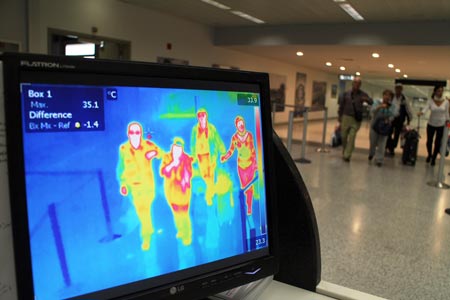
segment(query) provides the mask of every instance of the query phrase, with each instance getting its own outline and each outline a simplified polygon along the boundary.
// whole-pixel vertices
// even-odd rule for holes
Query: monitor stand
[[[314,292],[321,279],[321,266],[320,245],[318,229],[315,214],[309,194],[298,168],[278,135],[274,131],[273,135],[274,147],[274,155],[276,178],[277,207],[278,219],[279,254],[279,272],[275,275],[274,279],[281,282]]]
[[[298,169],[290,154],[277,134],[273,132],[274,150],[274,161],[276,176],[276,183],[278,226],[279,258],[279,270],[274,279],[281,282],[314,292],[321,279],[321,262],[319,237],[316,219],[310,196]],[[272,276],[222,293],[208,298],[216,300],[251,300],[256,299],[272,281]]]
[[[237,287],[210,297],[207,299],[212,300],[258,300],[261,295],[264,291],[270,284],[273,280],[273,275],[238,287]]]

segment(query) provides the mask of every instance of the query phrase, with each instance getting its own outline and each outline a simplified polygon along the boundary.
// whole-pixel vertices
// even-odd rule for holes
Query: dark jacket
[[[341,121],[343,115],[347,115],[350,116],[355,117],[355,108],[359,112],[363,112],[363,102],[367,102],[369,105],[373,105],[373,101],[368,95],[368,94],[360,90],[354,92],[350,91],[345,92],[340,95],[338,101],[339,107],[338,112],[339,120]]]

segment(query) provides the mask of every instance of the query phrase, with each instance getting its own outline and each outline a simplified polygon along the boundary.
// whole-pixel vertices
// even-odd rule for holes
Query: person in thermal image
[[[183,245],[187,246],[192,243],[192,228],[190,214],[190,204],[192,192],[191,184],[192,174],[192,166],[193,158],[184,152],[184,140],[176,136],[173,141],[171,151],[163,156],[160,172],[162,177],[164,178],[164,190],[167,202],[172,211],[177,232],[176,237],[181,239]]]
[[[214,125],[208,122],[208,115],[205,109],[200,109],[197,113],[198,124],[193,127],[191,135],[191,152],[194,159],[198,164],[200,172],[200,174],[206,185],[205,198],[208,206],[212,205],[215,192],[215,177],[217,162],[219,155],[225,153],[225,146],[221,138]]]
[[[152,162],[154,158],[161,158],[162,152],[158,146],[152,142],[143,138],[143,132],[142,125],[137,122],[131,122],[128,126],[128,140],[119,146],[119,161],[117,169],[117,175],[120,186],[120,194],[123,196],[129,196],[131,199],[141,226],[140,232],[142,242],[141,249],[147,252],[150,248],[151,236],[154,231],[151,216],[151,206],[155,197],[155,186]]]
[[[254,145],[254,139],[252,133],[246,130],[244,118],[238,115],[235,119],[235,125],[237,130],[233,135],[231,139],[231,144],[226,154],[221,157],[221,162],[227,161],[233,154],[236,148],[238,152],[237,164],[239,179],[240,179],[241,189],[246,189],[245,193],[247,209],[247,215],[252,215],[252,206],[254,189],[253,186],[247,187],[255,177],[257,169],[256,151]]]
[[[217,175],[215,187],[215,191],[217,199],[217,215],[220,226],[225,223],[230,224],[234,217],[234,205],[233,186],[233,182],[228,171],[223,168],[218,168]]]

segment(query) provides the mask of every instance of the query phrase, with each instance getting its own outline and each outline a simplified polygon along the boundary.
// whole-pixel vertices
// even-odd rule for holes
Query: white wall
[[[368,94],[372,99],[380,99],[382,98],[382,94],[384,90],[389,88],[390,89],[393,91],[393,87],[386,87],[368,83],[363,80],[362,81],[361,90],[362,90]]]
[[[155,62],[157,56],[163,56],[190,60],[190,65],[209,66],[213,63],[236,66],[244,70],[248,70],[272,73],[287,76],[286,104],[294,104],[294,96],[296,72],[307,73],[306,100],[306,105],[311,105],[312,85],[313,80],[327,82],[327,98],[326,103],[329,108],[330,117],[336,116],[337,108],[337,99],[331,99],[331,84],[338,84],[337,76],[300,67],[215,46],[212,43],[212,31],[209,27],[165,14],[113,0],[34,0],[30,5],[30,38],[30,51],[37,53],[47,53],[47,34],[48,28],[60,29],[77,32],[90,34],[92,25],[98,28],[98,35],[131,41],[131,56],[132,60]],[[276,117],[277,122],[286,122],[288,118],[288,112],[278,113]],[[311,114],[311,118],[322,118],[322,113],[317,112]],[[165,50],[168,42],[172,43],[172,50]]]

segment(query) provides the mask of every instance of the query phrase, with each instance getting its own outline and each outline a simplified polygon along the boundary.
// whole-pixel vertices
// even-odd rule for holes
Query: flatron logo
[[[53,62],[34,61],[22,60],[20,63],[21,66],[32,67],[51,68],[59,68],[61,67],[59,63]]]

